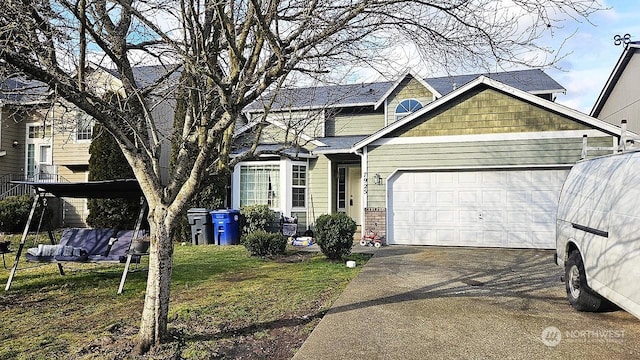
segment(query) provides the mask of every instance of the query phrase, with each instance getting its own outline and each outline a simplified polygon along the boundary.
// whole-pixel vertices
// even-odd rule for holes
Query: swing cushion
[[[84,261],[99,262],[124,262],[133,237],[134,231],[130,230],[115,231],[114,229],[102,228],[97,229],[81,228],[70,228],[64,230],[62,236],[58,245],[44,245],[40,244],[37,248],[30,248],[27,252],[27,260],[40,262],[53,261],[73,261],[80,262]]]

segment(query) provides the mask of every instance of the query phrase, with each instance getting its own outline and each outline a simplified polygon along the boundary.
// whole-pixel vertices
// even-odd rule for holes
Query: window
[[[30,139],[34,139],[45,138],[51,137],[51,132],[52,130],[50,125],[46,126],[46,127],[42,125],[29,125],[27,129],[28,133],[28,138]]]
[[[94,125],[94,121],[89,118],[78,118],[76,121],[76,140],[79,141],[92,140],[92,133]]]
[[[306,166],[302,165],[292,165],[292,207],[297,208],[297,207],[302,208],[306,207],[306,182],[307,178],[306,173]]]
[[[338,167],[338,176],[337,193],[338,203],[337,205],[338,211],[345,211],[346,207],[346,167]]]
[[[410,114],[422,108],[422,104],[418,101],[413,99],[408,99],[400,102],[400,103],[396,108],[395,113],[395,117],[396,121],[401,119]]]
[[[272,208],[279,208],[279,188],[280,184],[279,169],[279,165],[266,165],[242,165],[240,171],[240,206],[255,205],[267,205]]]

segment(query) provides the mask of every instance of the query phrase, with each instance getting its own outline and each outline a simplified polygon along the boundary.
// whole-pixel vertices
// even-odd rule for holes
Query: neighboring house
[[[42,83],[13,79],[4,82],[0,98],[0,197],[16,194],[16,188],[7,183],[12,180],[83,182],[88,180],[89,149],[93,135],[94,122],[92,118],[72,105],[55,97]],[[167,180],[170,154],[170,138],[172,131],[174,100],[169,98],[163,98],[162,103],[154,106],[152,112],[156,119],[162,142],[161,166],[163,179]],[[92,64],[87,70],[87,77],[100,94],[122,91],[122,84],[115,72]],[[62,212],[60,226],[86,226],[88,211],[86,199],[70,199],[62,199]],[[161,66],[146,66],[133,69],[140,88],[148,85],[167,73]]]
[[[361,226],[361,232],[371,228],[386,236],[387,244],[402,244],[544,248],[553,248],[555,243],[555,214],[559,191],[569,168],[580,159],[583,135],[589,135],[589,146],[610,147],[617,143],[620,131],[618,127],[553,102],[555,95],[565,90],[540,69],[508,72],[424,79],[408,73],[391,82],[293,89],[285,89],[262,100],[272,108],[265,117],[262,110],[264,104],[257,102],[244,111],[249,122],[238,128],[238,142],[266,117],[268,125],[263,129],[261,150],[268,150],[254,161],[241,162],[235,167],[232,179],[232,202],[234,208],[255,204],[266,204],[285,215],[298,217],[301,231],[312,227],[316,218],[325,213],[345,212]],[[270,151],[279,148],[282,143],[300,144],[277,154]]]
[[[591,116],[613,124],[620,125],[622,120],[627,120],[628,124],[628,129],[636,133],[640,133],[640,81],[638,81],[640,74],[640,42],[630,42],[625,47],[619,59],[600,94],[591,112]]]
[[[49,135],[41,125],[41,119],[45,117],[50,106],[48,88],[41,83],[20,78],[9,78],[0,84],[0,199],[7,196],[23,194],[22,189],[8,182],[12,180],[22,180],[28,173],[35,177],[40,171],[45,172],[52,170],[46,166],[51,165],[51,148],[44,145]],[[39,143],[43,143],[42,148],[35,145]]]

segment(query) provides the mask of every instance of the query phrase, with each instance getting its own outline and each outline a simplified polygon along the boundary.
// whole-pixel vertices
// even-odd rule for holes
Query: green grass
[[[299,252],[290,249],[286,257],[275,259],[251,258],[242,246],[175,246],[169,320],[172,337],[162,346],[153,350],[149,358],[222,358],[248,352],[260,357],[289,358],[360,268],[350,269],[343,264],[329,261],[320,254]],[[134,358],[131,353],[140,320],[146,282],[146,270],[129,273],[123,294],[116,295],[123,264],[71,264],[65,266],[66,275],[61,276],[54,264],[35,264],[22,261],[10,291],[0,291],[0,359],[103,358]],[[364,255],[351,255],[361,266],[368,258]],[[10,271],[1,271],[0,284],[5,285]],[[13,263],[13,255],[7,258],[8,266]],[[261,356],[255,352],[263,348]],[[145,267],[146,258],[140,266]]]

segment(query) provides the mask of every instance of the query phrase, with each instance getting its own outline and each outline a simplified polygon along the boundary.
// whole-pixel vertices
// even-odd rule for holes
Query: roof
[[[168,72],[172,70],[172,66],[156,65],[151,65],[147,66],[137,66],[132,68],[134,77],[139,88],[143,88],[153,84],[154,83],[163,76],[165,76]],[[99,65],[95,65],[99,68],[108,73],[116,79],[120,79],[120,73],[116,70],[107,68]],[[181,72],[180,70],[176,70],[169,77],[170,80],[176,80],[179,76]]]
[[[310,87],[298,88],[285,88],[278,91],[270,108],[277,109],[306,109],[324,107],[346,106],[344,105],[358,106],[374,105],[381,97],[393,84],[392,82],[378,82],[374,83],[369,83],[342,85]],[[246,107],[244,111],[262,111],[263,106],[259,99]],[[269,99],[274,95],[270,94],[266,94],[262,99]]]
[[[303,147],[291,147],[283,148],[283,144],[259,144],[254,152],[259,153],[265,153],[268,155],[272,155],[275,153],[294,159],[297,158],[312,158],[314,157],[309,150]],[[249,147],[244,147],[234,150],[232,156],[236,156],[241,154],[249,150]]]
[[[451,76],[425,79],[429,84],[437,90],[440,94],[445,95],[481,76],[497,81],[512,87],[532,94],[565,92],[566,90],[552,78],[543,71],[539,69],[531,69],[527,70],[513,71],[494,73],[488,73],[467,75]]]
[[[49,89],[47,85],[38,81],[14,77],[13,78],[9,78],[0,83],[0,101],[2,101],[19,104],[24,103],[30,103],[46,101],[49,94]]]
[[[329,137],[317,138],[317,140],[321,142],[326,146],[320,146],[314,149],[312,153],[321,154],[338,153],[342,153],[349,152],[352,147],[357,143],[363,140],[369,136],[365,135],[358,135],[356,136],[343,136]]]
[[[136,179],[123,179],[121,180],[112,180],[85,182],[67,182],[63,183],[49,182],[17,181],[10,181],[14,184],[22,184],[31,186],[38,191],[50,193],[57,197],[82,198],[137,198],[142,196],[142,191]]]
[[[428,104],[421,109],[404,118],[385,127],[368,137],[357,143],[351,149],[351,153],[379,139],[401,127],[419,118],[425,114],[446,104],[467,92],[480,86],[486,86],[511,95],[522,100],[529,102],[574,119],[594,127],[613,136],[619,136],[621,131],[619,127],[595,118],[560,104],[546,100],[530,93],[502,83],[498,81],[484,76],[480,76],[474,80],[462,86],[442,97]]]
[[[280,89],[276,94],[270,93],[246,107],[244,111],[253,112],[261,112],[267,100],[275,96],[271,109],[299,110],[316,108],[377,105],[383,100],[399,82],[408,75],[416,76],[409,72],[404,72],[400,79],[392,82],[379,82],[343,85],[333,85],[312,87]],[[558,93],[566,91],[563,87],[543,71],[539,69],[525,70],[452,76],[418,79],[436,91],[438,95],[444,96],[459,87],[481,76],[495,80],[520,90],[534,94]]]
[[[601,111],[623,73],[633,55],[640,50],[640,40],[627,44],[614,68],[594,105],[593,109],[591,111],[590,115],[594,117],[598,117]]]

